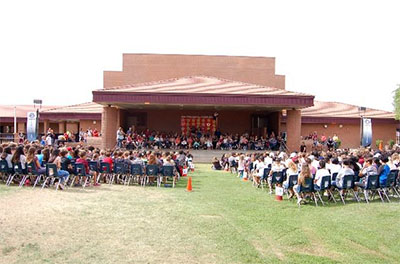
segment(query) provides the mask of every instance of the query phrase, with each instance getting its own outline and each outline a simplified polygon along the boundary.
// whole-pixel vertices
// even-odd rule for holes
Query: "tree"
[[[396,120],[400,120],[400,83],[399,85],[398,83],[397,88],[394,92],[393,105],[394,105],[395,117]]]

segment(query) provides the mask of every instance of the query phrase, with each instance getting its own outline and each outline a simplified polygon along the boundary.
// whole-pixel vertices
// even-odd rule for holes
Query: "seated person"
[[[97,172],[93,171],[90,170],[88,161],[87,160],[87,155],[86,151],[81,151],[79,154],[79,158],[76,160],[76,164],[83,164],[85,168],[86,175],[90,175],[94,177],[94,181],[93,186],[100,186],[99,182],[98,184],[97,181]],[[84,177],[84,181],[86,181],[86,177]],[[77,181],[75,184],[77,185]],[[78,181],[78,178],[77,179]]]
[[[212,161],[212,169],[217,170],[221,170],[222,168],[222,167],[218,159],[216,158],[218,157],[214,157]]]
[[[305,187],[304,186],[305,183],[307,178],[312,178],[312,177],[309,165],[305,163],[301,166],[302,168],[298,178],[298,183],[295,185],[294,185],[293,189],[298,199],[297,203],[300,204],[303,199],[303,196],[300,194],[301,186]]]
[[[342,169],[338,172],[335,183],[338,188],[342,188],[343,184],[343,177],[347,175],[354,175],[354,171],[350,168],[350,160],[347,159],[343,161],[343,165]]]
[[[330,172],[326,169],[326,162],[324,160],[320,160],[319,163],[319,168],[316,173],[314,181],[314,184],[318,186],[320,189],[321,185],[321,181],[323,176],[330,176]]]

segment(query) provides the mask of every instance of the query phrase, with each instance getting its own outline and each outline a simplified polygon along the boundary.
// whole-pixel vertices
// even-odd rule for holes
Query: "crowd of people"
[[[86,146],[79,144],[73,147],[65,147],[62,143],[56,144],[55,140],[52,144],[49,139],[49,144],[42,144],[38,141],[33,143],[25,142],[22,144],[12,142],[6,143],[0,145],[0,162],[6,166],[6,170],[2,167],[1,173],[5,181],[11,179],[8,184],[33,185],[35,180],[32,173],[30,178],[22,176],[29,174],[28,167],[33,167],[37,175],[46,175],[46,164],[54,164],[56,167],[60,189],[65,189],[67,180],[72,180],[71,174],[77,174],[72,164],[82,164],[85,171],[85,177],[75,177],[74,182],[69,182],[68,186],[80,186],[85,185],[97,187],[102,183],[108,182],[112,179],[104,177],[100,178],[99,170],[94,170],[88,163],[95,162],[99,165],[108,162],[111,173],[116,164],[124,164],[124,166],[128,166],[132,164],[140,164],[144,173],[146,165],[158,165],[160,171],[163,166],[173,166],[174,181],[182,174],[182,168],[189,166],[193,167],[193,156],[187,151],[166,152],[147,150],[130,150],[122,149],[104,150],[90,146]],[[153,184],[154,178],[150,178],[149,184]],[[49,186],[49,183],[43,182],[44,186]],[[116,179],[115,183],[122,183]],[[10,175],[15,175],[15,177],[10,178]]]
[[[117,146],[120,148],[133,149],[181,149],[210,150],[210,149],[219,150],[281,150],[285,148],[285,142],[281,136],[276,136],[273,132],[267,137],[252,136],[247,133],[241,135],[237,134],[223,133],[217,129],[215,133],[203,132],[199,129],[193,128],[188,134],[174,133],[166,133],[147,129],[140,132],[136,131],[135,127],[130,128],[125,132],[121,127],[117,131],[116,136]]]
[[[272,181],[272,176],[274,172],[282,172],[285,180],[276,186],[287,188],[289,198],[296,196],[299,204],[302,202],[305,194],[300,192],[301,186],[303,186],[308,178],[312,180],[315,190],[321,189],[321,184],[323,176],[330,176],[331,189],[338,189],[340,196],[344,194],[345,190],[341,190],[344,184],[343,180],[346,175],[353,175],[354,186],[353,190],[357,193],[360,189],[362,191],[366,186],[369,176],[378,175],[379,184],[382,188],[386,186],[386,181],[391,171],[397,172],[400,162],[399,154],[400,148],[384,151],[379,150],[375,151],[370,148],[365,149],[316,151],[306,153],[298,152],[294,152],[289,155],[283,152],[243,153],[237,152],[229,154],[225,154],[219,159],[215,156],[212,161],[212,168],[216,170],[224,170],[237,172],[238,177],[252,180],[254,185],[258,187],[262,186],[263,182],[269,185],[270,194],[273,190]],[[297,183],[292,186],[288,186],[289,177],[293,175],[297,175]],[[327,194],[330,200],[334,199],[331,190],[327,190]]]

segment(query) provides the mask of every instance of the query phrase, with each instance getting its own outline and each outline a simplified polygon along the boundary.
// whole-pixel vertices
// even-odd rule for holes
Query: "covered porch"
[[[313,105],[313,96],[295,93],[279,89],[203,76],[194,76],[129,86],[124,86],[109,88],[93,91],[93,102],[103,105],[102,126],[103,148],[113,148],[116,143],[116,132],[119,127],[123,127],[125,131],[133,125],[138,132],[147,129],[170,133],[179,133],[186,132],[184,125],[190,129],[193,124],[187,124],[183,121],[186,116],[196,120],[203,117],[207,130],[211,135],[216,129],[222,133],[266,136],[272,133],[278,135],[282,132],[286,132],[286,142],[289,150],[297,150],[300,144],[301,120],[301,109]],[[283,109],[287,114],[287,131],[282,131],[280,125]]]

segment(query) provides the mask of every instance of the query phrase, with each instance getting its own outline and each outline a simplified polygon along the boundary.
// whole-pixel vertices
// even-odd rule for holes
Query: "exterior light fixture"
[[[325,129],[329,127],[328,126],[326,123],[323,127],[324,127]]]

